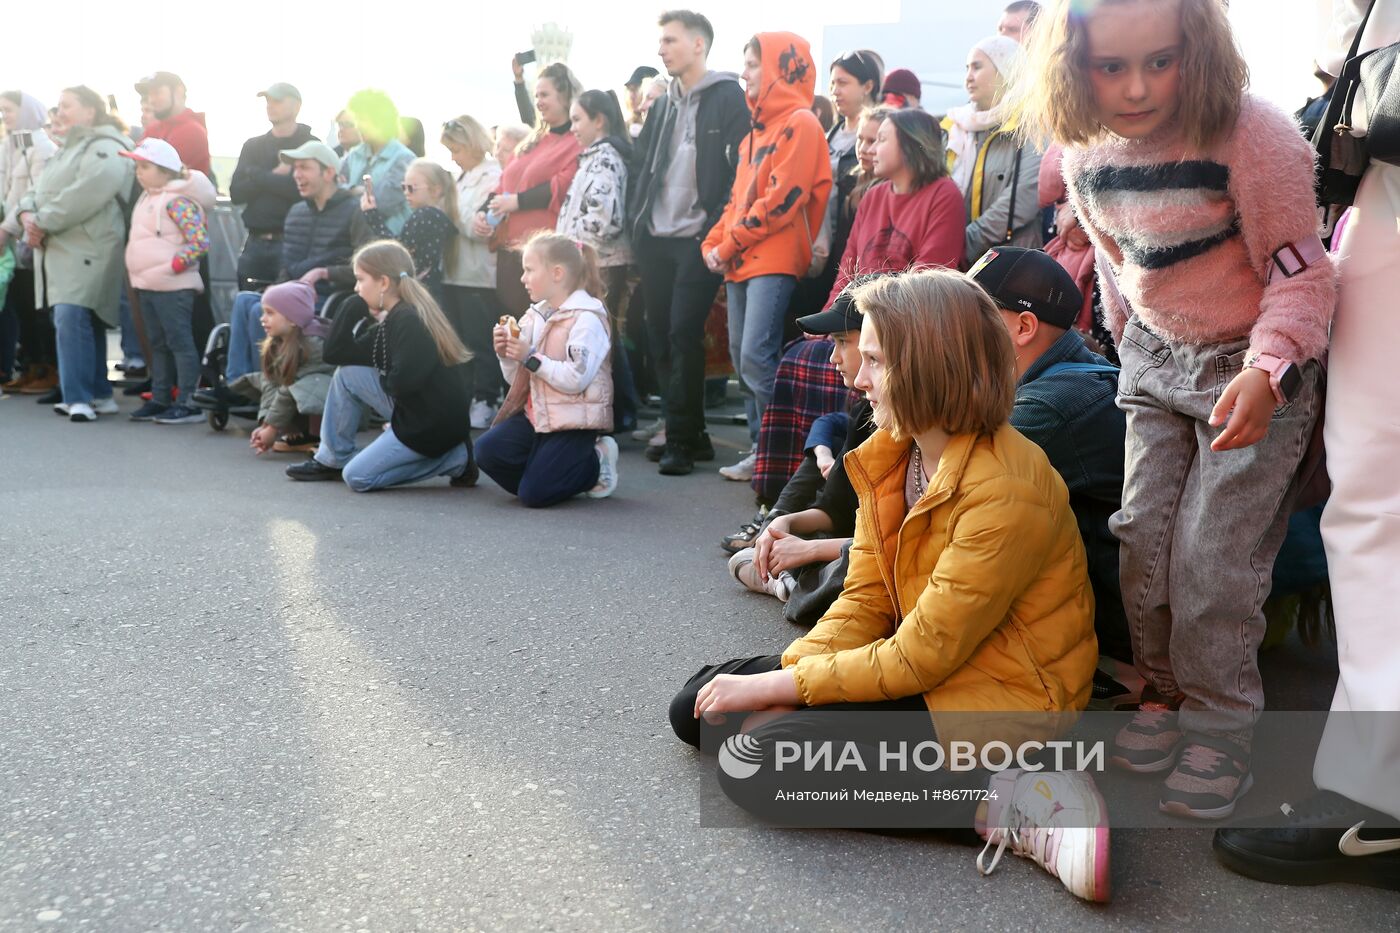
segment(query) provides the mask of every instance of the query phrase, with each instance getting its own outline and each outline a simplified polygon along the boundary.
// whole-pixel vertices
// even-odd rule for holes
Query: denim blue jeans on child
[[[384,390],[377,370],[367,366],[342,366],[336,370],[324,408],[321,430],[321,444],[313,458],[323,465],[341,469],[344,482],[355,492],[366,492],[415,482],[439,476],[458,476],[467,466],[471,457],[464,443],[439,457],[427,457],[402,444],[389,426],[364,449],[357,449],[357,434],[365,414],[371,411],[386,419],[392,417],[393,401]]]
[[[1149,684],[1168,697],[1182,696],[1180,724],[1184,732],[1221,736],[1248,750],[1252,723],[1265,704],[1257,656],[1266,628],[1262,607],[1270,592],[1272,565],[1283,541],[1296,492],[1296,476],[1319,410],[1318,363],[1302,366],[1303,381],[1293,401],[1276,409],[1266,437],[1248,448],[1216,452],[1209,447],[1221,429],[1209,426],[1210,413],[1228,383],[1242,371],[1248,340],[1212,345],[1168,344],[1134,318],[1128,321],[1118,347],[1122,364],[1118,403],[1127,415],[1126,473],[1122,507],[1110,524],[1121,543],[1121,585],[1136,663]]]

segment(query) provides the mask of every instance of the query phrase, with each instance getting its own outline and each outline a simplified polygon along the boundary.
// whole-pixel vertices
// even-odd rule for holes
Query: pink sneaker
[[[1032,860],[1061,881],[1070,892],[1088,901],[1107,902],[1110,898],[1109,826],[1107,808],[1090,775],[1084,772],[1025,772],[1013,768],[993,775],[989,789],[995,797],[979,815],[975,829],[987,842],[977,859],[979,873],[990,876],[1008,847],[1015,855]],[[987,862],[987,853],[995,847],[995,851]]]

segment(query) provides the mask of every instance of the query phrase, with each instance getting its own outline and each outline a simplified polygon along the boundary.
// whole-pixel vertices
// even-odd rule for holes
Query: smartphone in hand
[[[536,53],[534,49],[531,49],[515,54],[515,60],[517,64],[522,65],[532,63],[536,61]]]

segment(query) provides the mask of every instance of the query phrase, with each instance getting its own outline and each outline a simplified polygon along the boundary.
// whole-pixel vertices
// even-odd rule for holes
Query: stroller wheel
[[[221,411],[214,409],[210,409],[206,415],[207,421],[211,429],[221,432],[226,429],[229,419],[229,415],[227,411]]]

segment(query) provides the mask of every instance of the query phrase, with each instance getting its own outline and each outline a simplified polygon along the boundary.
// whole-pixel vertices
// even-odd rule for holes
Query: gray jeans
[[[1112,517],[1111,528],[1121,543],[1121,586],[1137,666],[1147,681],[1166,696],[1182,696],[1182,726],[1187,732],[1221,735],[1248,749],[1252,723],[1265,702],[1256,656],[1267,626],[1261,608],[1270,591],[1272,566],[1286,533],[1298,466],[1307,446],[1319,406],[1317,362],[1302,367],[1303,383],[1292,402],[1276,409],[1266,437],[1250,447],[1216,453],[1209,446],[1221,429],[1208,425],[1211,410],[1230,381],[1241,372],[1249,341],[1200,346],[1168,344],[1133,318],[1128,321],[1118,348],[1122,364],[1117,405],[1127,414],[1126,476],[1121,510]]]
[[[171,405],[171,386],[179,388],[178,404],[189,406],[200,374],[200,354],[195,345],[192,326],[195,291],[190,289],[163,292],[142,289],[138,291],[143,319],[152,354],[149,364],[152,383],[152,401],[162,405]]]

